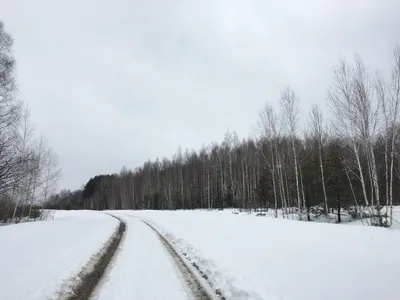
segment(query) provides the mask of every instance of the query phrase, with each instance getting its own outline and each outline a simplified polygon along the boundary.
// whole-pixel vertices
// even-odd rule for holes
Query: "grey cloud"
[[[324,102],[331,75],[330,71],[340,55],[351,58],[358,51],[369,66],[387,71],[389,67],[393,48],[400,40],[399,1],[346,0],[312,1],[179,1],[175,0],[167,1],[102,1],[0,0],[0,17],[5,23],[6,29],[15,37],[15,54],[18,64],[17,72],[21,98],[31,103],[33,121],[60,156],[64,175],[60,187],[77,188],[96,173],[116,172],[124,165],[132,168],[141,165],[146,159],[172,155],[178,147],[198,149],[203,143],[222,140],[226,129],[236,130],[242,138],[248,136],[258,117],[258,111],[266,100],[276,104],[282,85],[291,84],[301,98],[303,116],[312,102]]]

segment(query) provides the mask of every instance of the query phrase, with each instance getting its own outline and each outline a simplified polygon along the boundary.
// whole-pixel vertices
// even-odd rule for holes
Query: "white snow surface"
[[[102,248],[115,231],[119,223],[116,219],[100,212],[86,211],[56,211],[53,220],[32,222],[4,226],[0,226],[0,299],[9,300],[27,300],[60,299],[61,295],[69,289],[81,270],[90,260],[92,255]]]
[[[140,220],[136,218],[122,215],[117,212],[113,212],[114,215],[120,216],[127,222],[126,235],[122,241],[122,245],[116,254],[108,271],[99,284],[99,288],[94,294],[93,299],[104,300],[123,300],[127,299],[154,300],[163,300],[167,299],[180,300],[188,299],[175,267],[172,260],[154,231]]]
[[[117,211],[126,216],[135,216],[150,222],[183,253],[199,266],[207,275],[215,289],[220,288],[227,299],[308,300],[374,300],[378,299],[393,300],[400,300],[400,290],[398,286],[398,273],[400,269],[400,230],[361,226],[351,226],[277,219],[266,217],[256,217],[247,213],[233,214],[227,211]],[[138,250],[127,242],[133,257],[122,259],[120,268],[124,268],[122,261],[126,261],[128,269],[136,253],[145,249]],[[128,284],[133,285],[134,280],[125,280]],[[130,223],[132,229],[141,227]],[[397,209],[394,217],[400,220]],[[152,257],[154,249],[147,249]],[[146,241],[148,235],[143,233],[143,240]],[[101,299],[120,299],[111,297]],[[124,286],[117,283],[121,290]],[[155,272],[149,270],[141,272]]]

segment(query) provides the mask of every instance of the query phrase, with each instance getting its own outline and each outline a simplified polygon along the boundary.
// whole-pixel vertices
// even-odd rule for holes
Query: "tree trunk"
[[[340,223],[341,223],[341,203],[340,190],[338,189],[336,189],[336,196],[337,212],[337,222]],[[339,178],[337,175],[337,180],[339,183]]]
[[[311,208],[309,196],[309,192],[307,188],[306,190],[306,195],[307,199],[306,197],[305,201],[307,209],[307,220],[310,221],[311,221],[310,208]]]
[[[328,204],[326,191],[325,182],[324,172],[322,156],[322,147],[323,146],[319,145],[319,160],[321,176],[323,192],[324,196],[325,212],[327,215],[328,213]]]
[[[351,181],[350,177],[348,173],[347,167],[343,168],[345,169],[346,176],[348,180],[350,187],[354,200],[356,207],[356,215],[358,215],[357,210],[358,212],[358,203],[357,198],[354,191],[353,185]]]
[[[358,169],[360,173],[360,179],[362,187],[362,191],[363,193],[364,199],[366,206],[369,206],[369,203],[366,191],[366,189],[363,172],[362,169],[360,160],[359,155],[358,149],[354,141],[353,142],[353,149],[356,157]]]
[[[294,168],[296,185],[297,201],[299,218],[301,221],[302,217],[302,212],[300,195],[300,191],[298,174],[298,170],[297,157],[295,148],[294,137],[292,137],[292,147],[294,159]]]
[[[307,207],[307,216],[307,220],[310,221],[310,217],[309,215],[310,211],[306,204],[306,201],[304,193],[304,188],[303,181],[302,170],[300,166],[299,169],[299,173],[300,177],[301,189],[303,201],[303,207],[305,208]]]
[[[390,162],[390,168],[389,175],[390,173],[389,192],[389,203],[390,207],[389,212],[389,222],[388,226],[391,226],[393,221],[393,169],[394,159],[393,155],[394,149],[394,138],[393,136],[392,141],[391,157]]]
[[[383,226],[381,214],[380,199],[380,195],[378,177],[376,168],[376,164],[375,157],[372,145],[372,143],[369,143],[369,148],[371,160],[371,167],[373,183],[375,192],[376,202],[376,206],[378,222],[379,226]]]

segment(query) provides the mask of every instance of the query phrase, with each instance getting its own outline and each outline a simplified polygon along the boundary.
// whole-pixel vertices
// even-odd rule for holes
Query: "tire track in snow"
[[[120,218],[116,216],[109,214],[111,218],[112,217],[116,218],[119,222],[119,227],[110,239],[106,247],[102,249],[96,254],[95,258],[90,261],[83,269],[79,274],[81,278],[81,283],[74,288],[71,294],[66,300],[88,300],[97,286],[104,274],[106,270],[113,258],[121,242],[123,237],[126,230],[126,223]]]
[[[214,291],[211,286],[205,286],[195,273],[196,271],[189,265],[184,260],[178,253],[172,245],[168,242],[166,238],[159,233],[154,227],[145,221],[140,220],[148,226],[154,231],[173,260],[177,268],[181,274],[184,281],[192,295],[195,300],[217,300],[215,299],[225,300],[225,298],[220,291]],[[193,264],[200,276],[207,282],[207,277],[199,268],[196,264]]]

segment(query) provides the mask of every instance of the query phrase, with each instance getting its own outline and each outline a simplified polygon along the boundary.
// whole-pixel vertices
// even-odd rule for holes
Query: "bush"
[[[6,198],[0,198],[0,223],[7,223],[7,220],[12,217],[12,212],[13,202],[10,200]]]
[[[352,218],[352,219],[356,220],[357,219],[361,219],[370,218],[371,216],[372,215],[368,213],[361,207],[362,208],[358,208],[354,206],[349,206],[345,208],[345,209]]]
[[[48,219],[52,217],[52,212],[48,210],[44,210],[39,206],[22,205],[17,207],[14,223],[17,223],[29,221],[43,220]],[[16,203],[7,198],[3,197],[0,200],[0,224],[10,224],[12,220],[13,211]]]
[[[314,207],[310,207],[310,213],[312,214],[316,217],[318,217],[325,214],[325,209],[321,206],[312,206]]]

